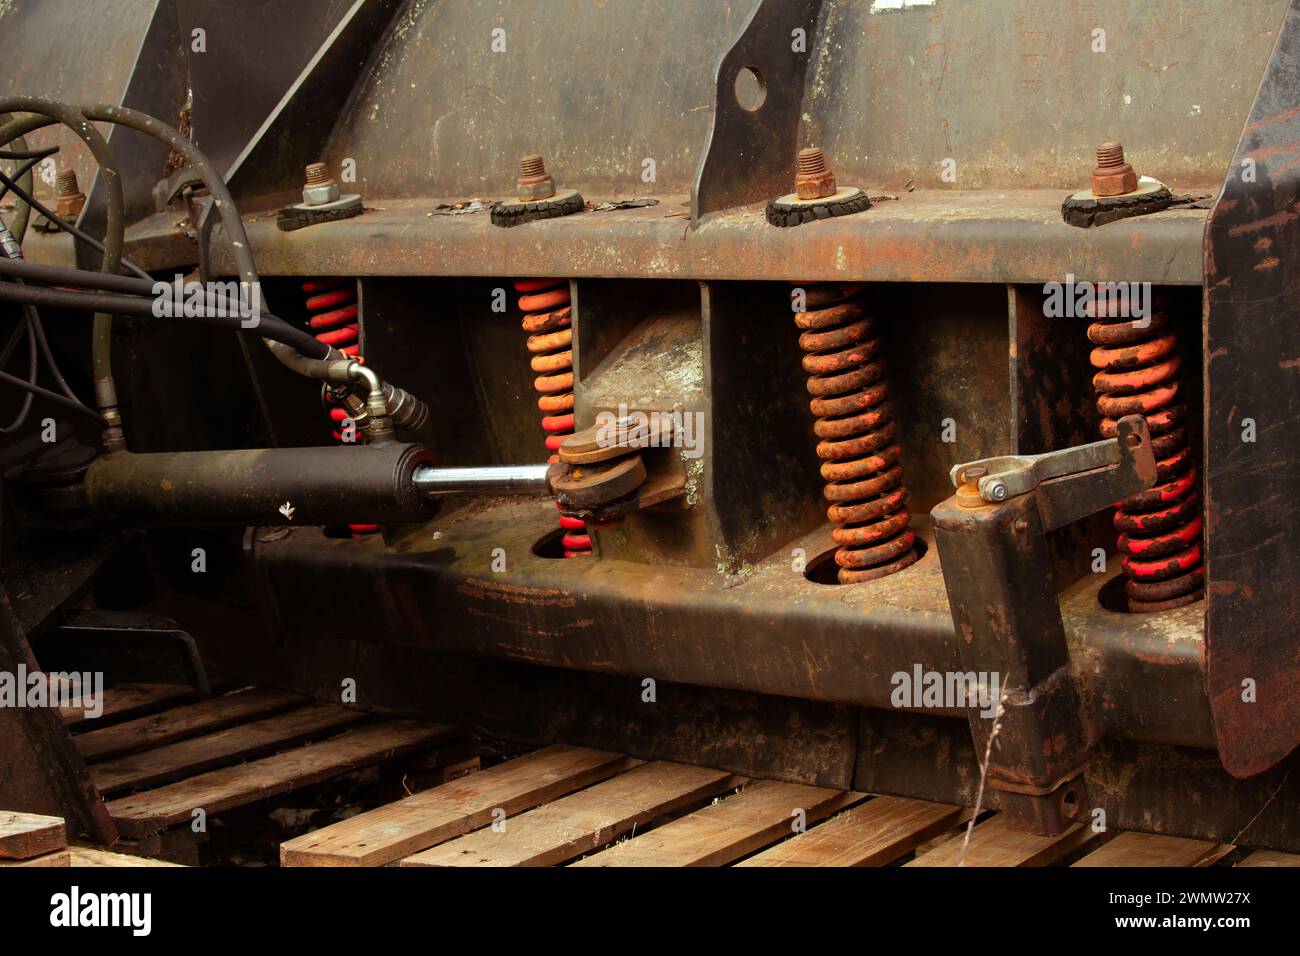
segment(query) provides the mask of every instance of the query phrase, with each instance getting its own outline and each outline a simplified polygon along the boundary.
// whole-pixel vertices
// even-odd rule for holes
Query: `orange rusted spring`
[[[814,396],[810,407],[817,418],[813,430],[821,440],[817,446],[831,521],[837,526],[831,535],[839,548],[835,556],[839,583],[857,583],[879,578],[910,566],[919,558],[906,504],[907,495],[880,346],[857,285],[817,284],[805,286],[806,311],[796,314],[805,371],[809,372],[808,391]]]
[[[574,408],[571,313],[568,281],[563,279],[528,279],[514,281],[515,290],[519,293],[518,306],[523,313],[522,328],[529,333],[527,348],[532,355],[531,368],[537,375],[533,385],[539,393],[538,407],[543,412],[542,427],[547,433],[545,445],[551,453],[549,461],[558,461],[557,453],[563,439],[574,432]],[[564,557],[578,557],[592,553],[592,544],[584,522],[579,519],[561,515],[560,520]]]
[[[1149,613],[1191,604],[1205,595],[1201,545],[1203,519],[1186,424],[1187,406],[1179,400],[1179,361],[1176,336],[1160,301],[1147,321],[1105,317],[1089,326],[1088,337],[1096,345],[1091,354],[1098,407],[1103,416],[1101,432],[1104,437],[1115,437],[1117,419],[1128,414],[1144,414],[1150,431],[1158,471],[1156,487],[1120,501],[1114,519],[1125,574],[1128,610]]]
[[[308,324],[318,340],[337,349],[348,356],[360,357],[357,296],[355,280],[350,278],[318,278],[304,281],[301,288],[307,295],[305,306],[311,314]],[[337,404],[330,393],[325,392],[329,404],[328,413],[334,430],[331,435],[338,442],[343,443],[342,427],[349,417],[346,409]],[[346,527],[354,538],[379,532],[380,525],[353,523]]]

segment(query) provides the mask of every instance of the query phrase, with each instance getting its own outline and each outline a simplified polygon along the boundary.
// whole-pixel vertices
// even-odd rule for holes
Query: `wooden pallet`
[[[63,818],[22,812],[0,811],[0,868],[17,867],[62,867],[70,865],[65,824]]]
[[[78,712],[64,715],[78,748],[122,838],[138,842],[177,827],[188,826],[199,809],[209,816],[368,767],[445,741],[459,734],[455,728],[418,722],[377,719],[356,710],[279,691],[249,688],[198,701],[189,689],[164,685],[131,685],[106,689],[103,715],[93,720]]]
[[[0,867],[165,867],[178,865],[162,861],[122,854],[91,847],[67,845],[65,822],[62,818],[14,811],[0,811]]]
[[[287,866],[719,866],[1047,866],[1224,866],[1236,847],[1154,834],[1097,832],[1081,824],[1054,838],[1008,831],[1000,814],[982,814],[966,840],[969,809],[924,801],[769,781],[751,781],[724,771],[630,758],[619,754],[559,745],[531,753],[282,843],[281,864]],[[1300,857],[1260,850],[1240,861],[1247,866],[1300,866]]]

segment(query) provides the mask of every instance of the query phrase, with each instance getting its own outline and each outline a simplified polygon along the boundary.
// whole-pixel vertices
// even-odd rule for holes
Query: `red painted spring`
[[[551,454],[549,461],[558,461],[557,453],[563,439],[574,432],[574,408],[571,313],[568,281],[563,279],[527,279],[515,281],[514,288],[519,294],[518,307],[523,314],[522,327],[528,333],[527,348],[532,355],[531,368],[537,375],[533,385],[539,393],[538,407],[543,412],[542,427],[547,433],[545,444]],[[566,559],[591,554],[592,544],[584,521],[561,514],[562,544]]]
[[[919,557],[911,530],[898,444],[879,339],[873,333],[873,322],[861,300],[862,285],[814,284],[804,287],[806,311],[796,313],[805,370],[810,374],[808,385],[815,422],[822,477],[826,480],[825,497],[831,504],[827,515],[836,526],[832,536],[839,547],[835,555],[840,583],[857,583],[879,578],[911,566]]]
[[[1117,418],[1131,414],[1144,414],[1150,432],[1158,469],[1157,486],[1119,502],[1114,518],[1122,560],[1129,611],[1138,612],[1161,611],[1193,603],[1204,596],[1204,574],[1200,544],[1203,524],[1197,478],[1188,437],[1186,405],[1179,400],[1179,361],[1176,338],[1162,303],[1157,301],[1145,327],[1135,327],[1135,319],[1105,318],[1090,325],[1087,334],[1094,346],[1090,362],[1099,370],[1092,381],[1099,396],[1097,406],[1103,417],[1101,432],[1104,437],[1114,437]]]
[[[324,278],[304,281],[301,286],[306,296],[306,308],[311,314],[308,324],[318,340],[352,357],[360,358],[357,297],[355,280],[348,278]],[[334,427],[333,438],[341,443],[345,440],[341,430],[348,418],[347,410],[336,403],[332,396],[327,393],[329,419]],[[355,523],[347,525],[347,530],[356,538],[380,531],[380,525]],[[356,440],[363,440],[358,433]]]

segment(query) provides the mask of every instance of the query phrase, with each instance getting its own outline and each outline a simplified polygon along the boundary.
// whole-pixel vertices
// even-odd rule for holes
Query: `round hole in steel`
[[[562,540],[565,532],[561,528],[548,533],[534,543],[532,553],[538,557],[550,559],[561,559],[565,558]]]
[[[742,67],[737,73],[733,86],[734,91],[738,104],[747,111],[753,112],[759,110],[764,104],[766,97],[766,86],[761,74],[755,67]]]
[[[1072,820],[1078,815],[1080,808],[1079,794],[1075,788],[1070,787],[1063,793],[1061,802],[1063,814],[1066,820]]]

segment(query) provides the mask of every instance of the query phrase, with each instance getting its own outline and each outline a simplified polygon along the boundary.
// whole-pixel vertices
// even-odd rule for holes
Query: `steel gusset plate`
[[[1295,648],[1300,606],[1295,585],[1300,573],[1300,540],[1294,532],[1300,517],[1300,470],[1296,462],[1296,430],[1300,428],[1300,142],[1300,2],[1292,0],[1218,200],[1209,217],[1205,233],[1205,390],[1207,574],[1206,681],[1220,754],[1226,769],[1239,778],[1261,773],[1281,760],[1300,743],[1300,661]],[[1245,440],[1246,419],[1254,419],[1258,432],[1253,441]]]
[[[822,0],[762,0],[730,50],[722,57],[717,72],[713,123],[692,191],[692,223],[697,225],[703,215],[767,199],[790,191],[807,68],[815,42]],[[756,109],[746,109],[738,99],[736,83],[746,69],[754,75],[761,90]],[[796,42],[795,30],[804,30],[803,44]]]

